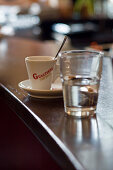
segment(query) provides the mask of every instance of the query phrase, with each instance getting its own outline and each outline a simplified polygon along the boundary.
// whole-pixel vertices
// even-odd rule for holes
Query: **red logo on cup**
[[[36,73],[33,74],[33,78],[36,80],[44,77],[48,75],[53,69],[53,67],[51,67],[51,68],[44,72],[43,74],[39,75]]]

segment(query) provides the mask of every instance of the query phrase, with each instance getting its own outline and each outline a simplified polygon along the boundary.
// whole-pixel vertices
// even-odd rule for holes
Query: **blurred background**
[[[7,37],[22,37],[30,39],[41,40],[45,41],[48,40],[56,40],[61,41],[64,34],[69,36],[71,46],[75,48],[83,48],[88,47],[93,45],[94,46],[98,44],[105,45],[103,48],[107,51],[109,50],[109,42],[112,47],[113,37],[113,0],[0,0],[0,39]]]

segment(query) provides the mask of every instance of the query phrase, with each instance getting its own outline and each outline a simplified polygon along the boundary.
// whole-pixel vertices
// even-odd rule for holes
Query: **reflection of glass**
[[[62,134],[62,138],[67,141],[68,141],[70,145],[71,143],[74,144],[75,142],[79,144],[81,144],[85,142],[95,143],[95,144],[99,142],[98,140],[99,138],[98,125],[96,117],[97,116],[86,119],[73,119],[72,117],[66,116],[64,122],[62,123],[63,129],[65,129]],[[69,140],[70,139],[72,140]]]

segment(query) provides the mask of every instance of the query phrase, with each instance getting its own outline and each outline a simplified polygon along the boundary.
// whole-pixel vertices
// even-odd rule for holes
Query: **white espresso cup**
[[[30,56],[25,58],[26,67],[27,69],[28,75],[32,89],[45,90],[49,90],[51,87],[53,76],[53,72],[56,61],[53,57],[49,56]]]

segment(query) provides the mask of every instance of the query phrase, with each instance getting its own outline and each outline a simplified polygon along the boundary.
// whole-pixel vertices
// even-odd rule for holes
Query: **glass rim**
[[[104,52],[103,51],[89,50],[67,50],[65,51],[61,51],[59,54],[60,58],[64,53],[64,55],[67,54],[72,54],[70,53],[75,54],[79,53],[82,54],[84,52],[88,52],[90,54],[95,54],[103,56],[104,54]]]

